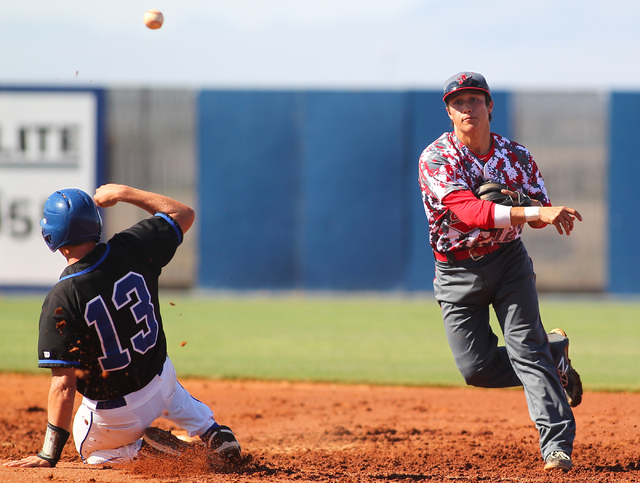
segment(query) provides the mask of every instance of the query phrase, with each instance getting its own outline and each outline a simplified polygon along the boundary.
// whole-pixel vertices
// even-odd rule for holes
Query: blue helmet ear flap
[[[55,251],[62,246],[77,245],[92,241],[99,242],[102,232],[102,221],[98,210],[91,196],[79,189],[65,189],[54,192],[45,202],[42,219],[40,223],[44,240],[51,251]]]

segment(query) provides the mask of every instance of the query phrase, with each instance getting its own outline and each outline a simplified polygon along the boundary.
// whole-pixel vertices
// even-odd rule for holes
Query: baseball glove
[[[502,190],[510,190],[510,188],[503,184],[491,181],[486,181],[477,188],[475,192],[476,197],[480,199],[507,206],[531,206],[531,201],[530,197],[523,193],[516,190],[517,199],[512,198],[511,196],[502,192]]]

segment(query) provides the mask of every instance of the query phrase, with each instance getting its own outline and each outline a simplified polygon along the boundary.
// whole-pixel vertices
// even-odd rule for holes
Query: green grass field
[[[417,385],[464,385],[454,364],[444,334],[439,308],[431,296],[407,298],[380,296],[329,297],[275,296],[192,297],[167,292],[162,298],[162,312],[171,357],[181,377],[200,376],[209,378],[323,381],[354,383]],[[586,390],[640,391],[640,302],[633,302],[571,298],[566,301],[541,297],[542,317],[547,328],[562,327],[570,336],[572,362],[581,374]],[[16,297],[0,295],[0,371],[45,372],[37,367],[37,325],[42,296]]]

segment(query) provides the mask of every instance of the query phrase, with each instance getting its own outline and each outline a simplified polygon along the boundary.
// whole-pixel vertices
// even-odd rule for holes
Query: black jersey
[[[167,352],[158,297],[158,280],[162,269],[172,258],[182,239],[182,232],[176,221],[164,213],[159,213],[112,237],[106,244],[98,244],[92,252],[64,270],[60,279],[45,299],[39,321],[39,368],[64,367],[77,368],[79,392],[92,400],[108,400],[123,396],[146,386],[161,369],[166,359]]]

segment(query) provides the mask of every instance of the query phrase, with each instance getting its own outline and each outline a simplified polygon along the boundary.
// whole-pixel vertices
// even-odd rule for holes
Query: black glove
[[[501,192],[501,190],[508,190],[513,191],[507,186],[503,184],[491,181],[487,181],[483,183],[476,189],[475,194],[479,199],[493,202],[497,204],[508,206],[520,206],[524,207],[531,206],[532,204],[530,197],[523,193],[518,191],[514,191],[517,195],[517,201],[509,195]]]

